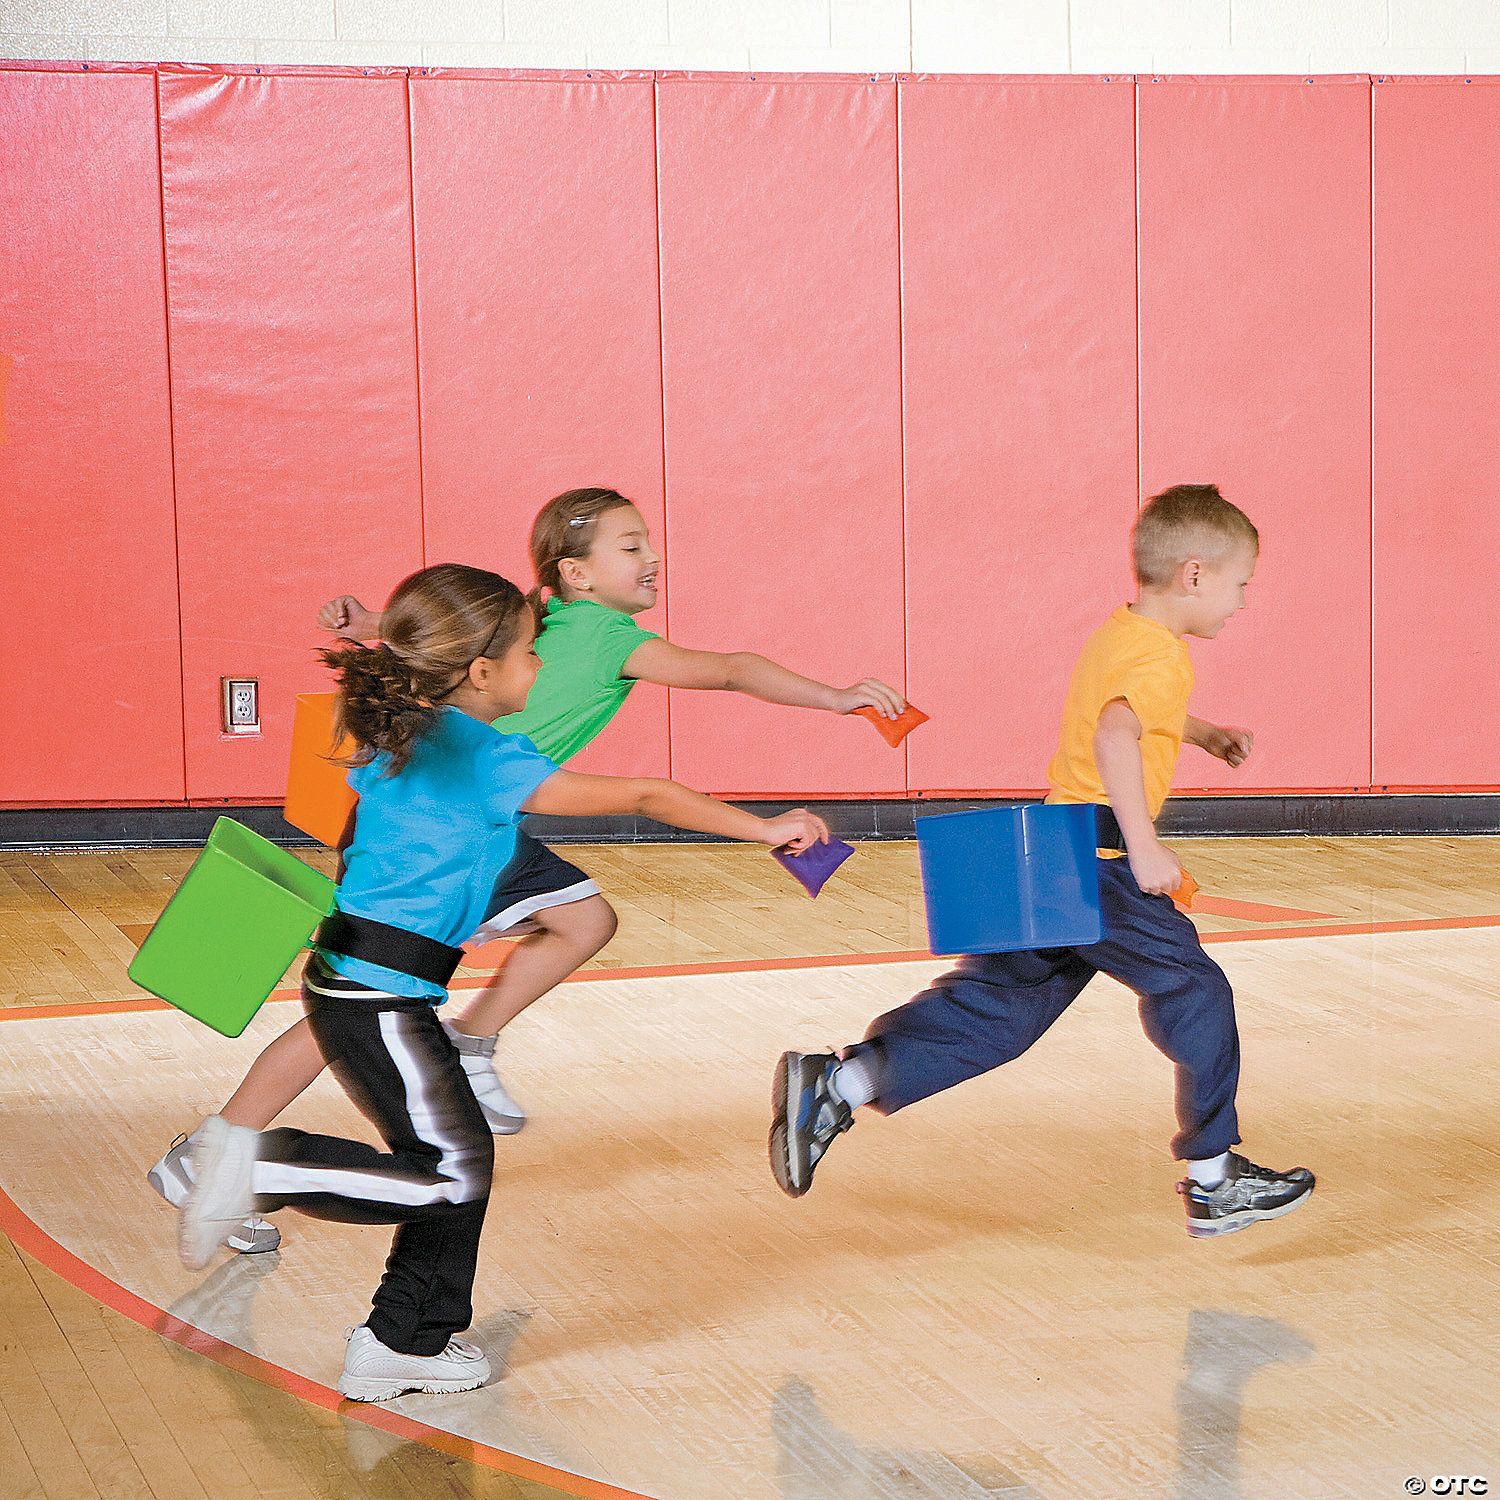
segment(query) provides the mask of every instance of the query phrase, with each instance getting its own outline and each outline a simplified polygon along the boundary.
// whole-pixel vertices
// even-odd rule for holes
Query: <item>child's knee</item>
[[[494,1167],[494,1138],[481,1115],[476,1125],[472,1124],[438,1156],[433,1169],[456,1182],[460,1190],[454,1204],[470,1203],[487,1196],[491,1190]]]
[[[1206,1044],[1218,1052],[1227,1054],[1238,1050],[1238,1040],[1233,988],[1225,973],[1215,964],[1209,963],[1195,989],[1195,1029]]]
[[[1206,965],[1199,981],[1203,1005],[1216,1014],[1227,1014],[1232,1017],[1234,1008],[1233,988],[1224,970],[1210,960]]]
[[[593,955],[607,945],[618,931],[618,917],[612,905],[601,895],[595,895],[566,905],[547,909],[537,914],[538,923]]]

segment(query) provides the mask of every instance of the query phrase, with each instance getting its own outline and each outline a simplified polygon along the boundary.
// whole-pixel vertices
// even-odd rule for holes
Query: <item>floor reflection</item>
[[[1251,1377],[1269,1365],[1305,1363],[1315,1354],[1315,1346],[1297,1331],[1273,1319],[1219,1310],[1194,1309],[1190,1314],[1189,1331],[1183,1357],[1183,1371],[1174,1400],[1178,1420],[1175,1500],[1241,1500],[1239,1445],[1244,1390]]]
[[[865,1444],[833,1424],[821,1411],[816,1394],[805,1382],[791,1378],[778,1389],[772,1413],[781,1500],[917,1500],[921,1497],[949,1500],[1040,1500],[1039,1493],[992,1457],[952,1457],[934,1452],[883,1448]]]
[[[207,1364],[238,1413],[236,1455],[256,1484],[290,1482],[296,1494],[336,1494],[344,1500],[407,1500],[414,1493],[439,1493],[510,1500],[564,1500],[551,1486],[476,1467],[360,1419],[365,1409],[345,1404],[331,1415],[255,1377],[210,1359]],[[280,1253],[230,1257],[167,1308],[156,1326],[183,1360],[186,1350],[207,1355],[222,1342],[260,1357],[255,1328],[255,1306],[260,1285],[278,1269]],[[530,1314],[507,1309],[477,1323],[469,1335],[485,1349],[495,1372],[482,1394],[495,1403],[516,1342],[526,1329]],[[424,1398],[407,1398],[390,1406],[406,1411]]]
[[[1040,1500],[1037,1491],[993,1456],[975,1457],[870,1445],[842,1430],[822,1412],[816,1393],[802,1380],[792,1378],[778,1390],[772,1415],[781,1500],[915,1500],[919,1497],[970,1500],[1000,1496],[1010,1500]],[[1299,1332],[1273,1319],[1219,1310],[1195,1309],[1189,1314],[1189,1327],[1174,1404],[1177,1420],[1177,1463],[1173,1500],[1242,1500],[1239,1447],[1244,1394],[1249,1380],[1268,1366],[1306,1363],[1315,1353],[1314,1345]]]

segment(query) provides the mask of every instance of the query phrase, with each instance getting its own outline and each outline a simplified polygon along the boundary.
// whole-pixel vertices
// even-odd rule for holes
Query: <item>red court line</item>
[[[245,1351],[171,1315],[123,1287],[53,1240],[0,1188],[0,1229],[28,1254],[98,1302],[147,1329],[229,1369],[287,1393],[307,1403],[485,1468],[546,1485],[582,1500],[651,1500],[642,1494],[556,1468],[455,1434],[379,1405],[346,1402],[336,1390]]]

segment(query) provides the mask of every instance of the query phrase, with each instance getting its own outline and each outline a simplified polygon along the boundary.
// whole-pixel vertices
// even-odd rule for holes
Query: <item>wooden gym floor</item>
[[[930,977],[912,847],[868,844],[813,904],[757,849],[643,846],[570,850],[616,901],[622,931],[585,982],[571,983],[518,1020],[502,1042],[503,1073],[534,1118],[500,1153],[476,1296],[477,1329],[498,1370],[482,1392],[370,1407],[340,1405],[330,1389],[385,1254],[386,1232],[283,1217],[283,1251],[185,1273],[173,1253],[173,1216],[144,1186],[144,1167],[227,1093],[256,1049],[297,1013],[289,998],[271,1003],[236,1043],[142,997],[124,975],[135,945],[192,859],[191,851],[0,855],[0,1344],[0,1495],[63,1497],[651,1496],[653,1500],[907,1500],[911,1497],[1397,1495],[1408,1477],[1497,1474],[1500,1151],[1494,1131],[1495,987],[1500,969],[1500,839],[1179,841],[1206,898],[1199,920],[1237,989],[1245,1062],[1240,1106],[1247,1152],[1276,1166],[1304,1162],[1320,1173],[1318,1194],[1296,1215],[1214,1244],[1188,1240],[1173,1187],[1170,1068],[1142,1037],[1128,995],[1100,980],[1024,1060],[889,1120],[862,1117],[798,1203],[777,1193],[763,1159],[770,1066],[783,1046],[843,1043]],[[321,1128],[362,1129],[343,1097],[323,1079],[288,1115]]]

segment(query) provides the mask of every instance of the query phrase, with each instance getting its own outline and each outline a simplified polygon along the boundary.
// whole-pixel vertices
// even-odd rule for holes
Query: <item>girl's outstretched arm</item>
[[[816,842],[826,842],[830,834],[825,822],[801,808],[772,819],[763,819],[669,780],[596,776],[558,770],[537,788],[522,809],[529,813],[564,816],[642,815],[679,828],[801,852]]]
[[[676,688],[740,692],[774,704],[846,714],[870,706],[892,719],[898,718],[905,707],[903,696],[878,679],[869,678],[843,689],[806,678],[758,654],[747,652],[721,653],[686,649],[659,638],[641,643],[626,661],[621,675]]]

